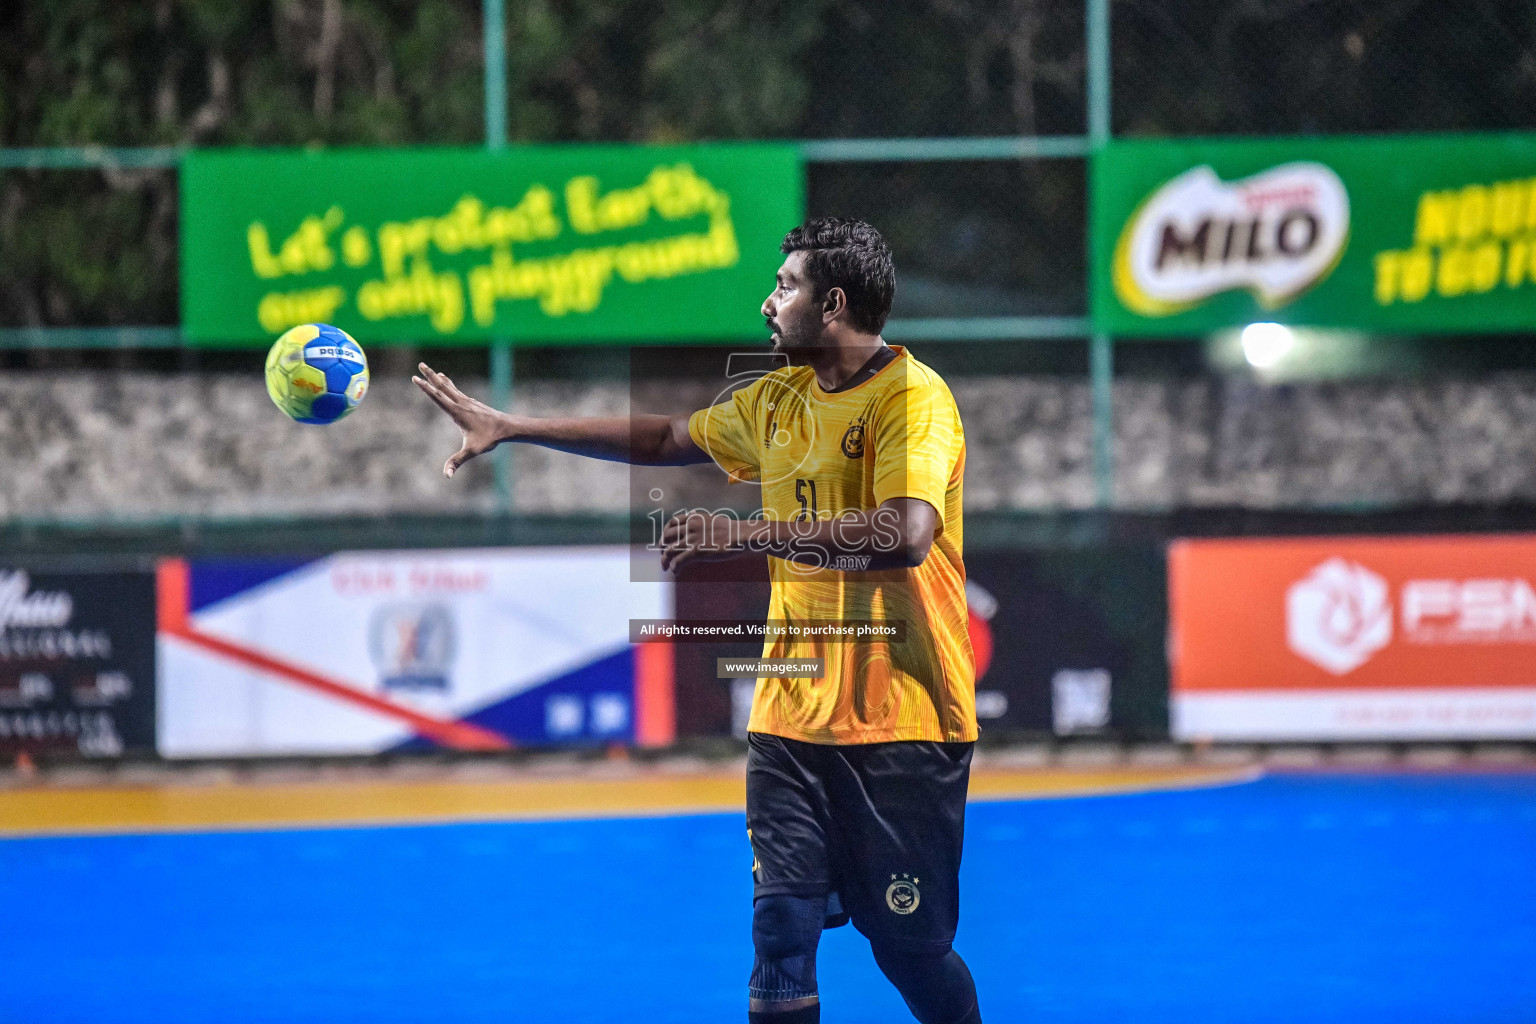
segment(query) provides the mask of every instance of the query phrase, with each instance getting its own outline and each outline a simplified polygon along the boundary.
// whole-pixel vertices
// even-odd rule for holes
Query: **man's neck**
[[[881,335],[854,335],[836,344],[817,350],[809,362],[823,390],[831,392],[843,386],[870,361],[886,344]]]

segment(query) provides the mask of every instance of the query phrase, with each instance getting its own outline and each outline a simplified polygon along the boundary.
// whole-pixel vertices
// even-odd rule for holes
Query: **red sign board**
[[[1185,738],[1281,739],[1515,737],[1536,735],[1536,536],[1425,536],[1191,540],[1176,542],[1169,552],[1170,660],[1175,735]]]

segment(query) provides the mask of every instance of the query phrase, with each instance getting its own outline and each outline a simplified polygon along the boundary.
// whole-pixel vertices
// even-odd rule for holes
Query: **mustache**
[[[779,325],[771,318],[765,317],[764,321],[767,328],[776,332],[780,331]]]

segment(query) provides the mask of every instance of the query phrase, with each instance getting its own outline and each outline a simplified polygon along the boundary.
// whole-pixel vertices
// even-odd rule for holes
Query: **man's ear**
[[[823,300],[823,323],[829,323],[837,317],[840,313],[846,309],[847,301],[845,292],[839,287],[830,288]]]

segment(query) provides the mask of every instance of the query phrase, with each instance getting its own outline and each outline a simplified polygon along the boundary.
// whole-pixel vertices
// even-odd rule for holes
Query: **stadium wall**
[[[265,394],[244,375],[20,371],[0,375],[0,519],[131,519],[192,516],[447,514],[491,511],[495,498],[490,467],[478,464],[447,485],[438,468],[459,441],[455,432],[407,381],[380,380],[362,414],[322,431],[287,423],[273,414]],[[1321,381],[1266,385],[1236,376],[1121,380],[1115,386],[1116,499],[1121,508],[1299,509],[1334,506],[1510,503],[1536,500],[1536,373],[1509,372],[1475,378]],[[968,430],[967,505],[977,511],[1083,509],[1093,504],[1089,384],[1051,375],[951,378]],[[629,494],[627,468],[521,447],[514,454],[517,511],[524,513],[624,513]],[[526,382],[518,387],[517,404],[526,413],[624,414],[634,396],[650,407],[690,408],[709,402],[715,389],[692,382]]]
[[[244,374],[14,371],[0,376],[0,528],[1,618],[35,595],[69,595],[80,621],[57,629],[115,630],[111,656],[95,651],[46,665],[0,651],[0,752],[27,749],[57,757],[365,755],[487,742],[486,729],[517,745],[655,743],[740,735],[750,681],[716,679],[714,660],[753,652],[688,646],[623,652],[625,610],[613,610],[602,634],[558,654],[556,668],[470,673],[446,696],[388,688],[381,630],[422,642],[469,636],[441,624],[507,614],[481,605],[525,596],[520,566],[570,559],[558,597],[543,583],[530,609],[555,629],[615,588],[582,591],[574,568],[606,549],[613,583],[629,578],[623,546],[637,525],[625,504],[636,483],[626,467],[527,448],[516,451],[516,515],[499,513],[491,467],[477,462],[450,484],[438,471],[459,437],[406,381],[382,379],[363,413],[323,431],[284,422]],[[1239,377],[1129,377],[1116,382],[1119,511],[1094,510],[1088,387],[1055,375],[949,375],[968,427],[967,523],[972,631],[982,664],[978,703],[988,737],[1085,736],[1107,739],[1512,738],[1536,736],[1536,686],[1492,691],[1477,667],[1488,640],[1476,631],[1494,614],[1515,662],[1536,638],[1536,547],[1485,564],[1463,559],[1461,535],[1536,531],[1535,374],[1503,373],[1476,378],[1355,380],[1262,385]],[[1374,643],[1367,668],[1334,673],[1288,640],[1290,589],[1302,583],[1332,606],[1406,614],[1408,592],[1459,595],[1429,622],[1455,643],[1441,644],[1435,694],[1346,685],[1417,650],[1407,632]],[[1189,537],[1250,537],[1262,552],[1288,550],[1283,535],[1322,538],[1260,586],[1222,586],[1215,602],[1170,605],[1170,551]],[[523,381],[517,400],[528,413],[624,414],[629,408],[690,408],[709,402],[715,387],[694,380]],[[480,597],[403,593],[352,609],[356,594],[310,595],[326,578],[411,578],[410,565],[506,565],[507,578]],[[1251,671],[1242,656],[1201,677],[1170,657],[1170,637],[1219,636],[1188,607],[1233,611],[1275,650]],[[705,575],[656,591],[648,615],[761,618],[767,601],[762,582],[720,586]],[[262,608],[289,606],[264,573],[275,567],[293,583],[299,623],[353,620],[351,658],[327,662],[345,643],[267,629]],[[1347,538],[1363,534],[1453,535],[1432,547],[1436,561],[1397,566]],[[160,622],[91,619],[119,591],[151,582],[159,595]],[[230,595],[167,601],[167,564]],[[1291,731],[1266,737],[1252,716],[1280,700]],[[339,698],[347,729],[312,731]],[[249,603],[250,629],[228,613],[230,599]],[[425,735],[411,724],[426,699]]]

